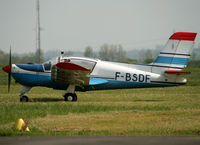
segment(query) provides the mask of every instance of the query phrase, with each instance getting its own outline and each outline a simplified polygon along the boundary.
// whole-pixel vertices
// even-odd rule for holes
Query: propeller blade
[[[9,73],[8,76],[8,92],[10,92],[10,87],[11,77],[11,73]]]
[[[10,49],[9,58],[9,66],[11,66],[11,47],[10,45]]]
[[[9,72],[8,75],[8,92],[10,92],[10,88],[11,78],[11,72]],[[12,66],[11,60],[12,62],[11,57],[11,45],[10,47],[9,60],[9,64],[10,68],[12,67],[11,64]]]

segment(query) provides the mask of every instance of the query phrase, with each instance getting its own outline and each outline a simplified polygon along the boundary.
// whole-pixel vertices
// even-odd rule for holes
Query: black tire
[[[21,96],[20,98],[20,102],[28,102],[29,100],[30,99],[26,96]]]
[[[69,102],[73,101],[77,101],[77,95],[76,94],[68,93],[64,95],[64,101],[69,101]]]
[[[73,96],[74,95],[73,101],[76,102],[77,100],[77,96],[74,92]]]

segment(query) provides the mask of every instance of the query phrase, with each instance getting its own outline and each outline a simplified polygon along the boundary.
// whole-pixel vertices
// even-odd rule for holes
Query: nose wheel
[[[77,101],[77,95],[74,93],[66,93],[64,96],[64,101],[70,101],[68,102],[73,101]]]
[[[20,102],[28,102],[29,100],[30,99],[26,96],[20,96]]]
[[[28,92],[28,90],[29,92],[32,87],[28,86],[24,86],[19,90],[20,94],[19,97],[20,95],[20,102],[28,102],[29,100],[29,98],[25,95],[24,94]]]

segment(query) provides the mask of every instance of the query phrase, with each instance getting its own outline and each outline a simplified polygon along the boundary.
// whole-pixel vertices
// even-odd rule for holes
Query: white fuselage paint
[[[98,60],[96,65],[90,76],[93,77],[112,79],[122,81],[138,82],[143,83],[148,83],[156,81],[159,82],[167,82],[182,83],[186,83],[186,79],[182,77],[178,76],[170,75],[165,75],[164,71],[161,73],[152,73],[151,70],[151,66],[145,65],[138,65],[112,62],[102,61]],[[141,67],[141,71],[140,69]]]

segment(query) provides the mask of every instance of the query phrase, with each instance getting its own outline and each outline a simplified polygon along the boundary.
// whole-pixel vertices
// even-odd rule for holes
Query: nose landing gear
[[[19,93],[20,91],[20,96],[19,94],[20,98],[20,102],[28,102],[29,100],[29,98],[23,94],[27,93],[26,92],[30,91],[31,87],[27,86],[23,86],[20,90]]]
[[[28,102],[29,100],[29,98],[28,97],[24,95],[25,96],[20,96],[20,102]]]

